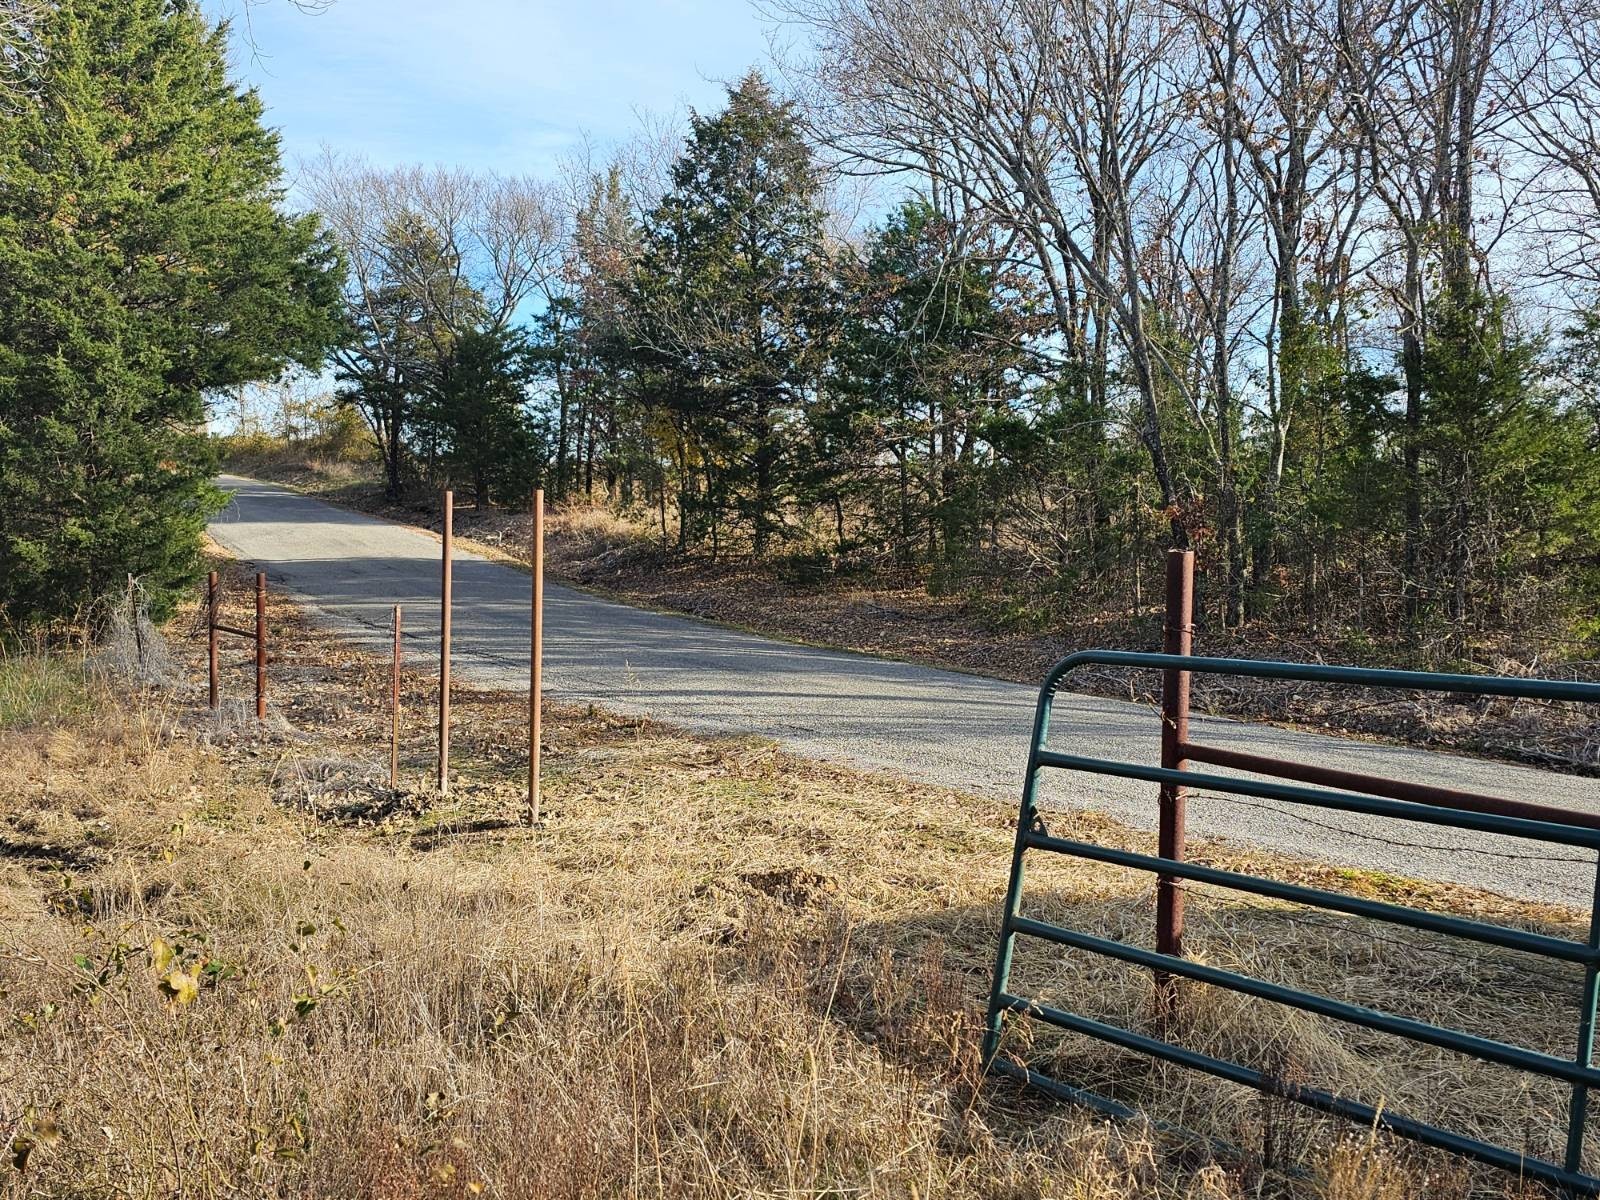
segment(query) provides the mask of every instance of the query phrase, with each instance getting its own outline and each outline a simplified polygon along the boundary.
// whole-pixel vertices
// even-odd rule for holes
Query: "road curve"
[[[653,613],[552,584],[546,600],[546,679],[552,697],[654,716],[702,731],[764,735],[801,754],[879,768],[988,795],[1009,810],[1018,795],[1036,696],[1035,688],[978,676],[777,641],[694,619]],[[379,651],[388,647],[392,603],[405,604],[408,655],[414,663],[437,653],[439,542],[428,533],[339,508],[278,486],[231,476],[218,481],[234,498],[209,531],[226,550],[253,564],[343,635]],[[1491,888],[1512,895],[1587,906],[1594,886],[1594,859],[1580,850],[1263,801],[1196,794],[1188,804],[1191,833],[1264,846],[1347,865]],[[1194,719],[1195,739],[1244,750],[1600,812],[1600,782],[1511,765],[1211,718]],[[527,687],[529,581],[525,573],[460,552],[454,574],[453,642],[457,677],[483,686]],[[1146,763],[1158,762],[1158,718],[1147,706],[1062,693],[1054,709],[1052,745],[1087,754]],[[1095,776],[1059,774],[1048,780],[1043,799],[1050,806],[1090,805],[1138,827],[1154,826],[1154,785]]]

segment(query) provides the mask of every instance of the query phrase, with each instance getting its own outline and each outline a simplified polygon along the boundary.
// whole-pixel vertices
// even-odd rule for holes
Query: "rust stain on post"
[[[255,632],[256,654],[256,676],[255,699],[257,721],[264,720],[266,713],[267,660],[266,637],[266,575],[259,571],[256,575],[256,615]]]
[[[1194,559],[1193,551],[1170,549],[1166,566],[1166,609],[1163,649],[1166,654],[1189,655],[1192,651]],[[1163,672],[1161,743],[1161,767],[1179,771],[1185,768],[1184,748],[1188,740],[1190,697],[1190,673],[1169,669]],[[1183,895],[1178,881],[1169,875],[1157,875],[1157,951],[1180,957],[1184,922]],[[1183,861],[1185,854],[1185,787],[1162,784],[1159,797],[1158,854],[1172,861]]]
[[[398,753],[400,718],[400,686],[402,643],[402,606],[396,603],[393,607],[393,646],[391,676],[391,737],[389,775],[389,785],[392,790],[398,788]]]
[[[542,644],[544,589],[543,541],[544,495],[542,488],[535,490],[532,503],[531,557],[532,597],[530,664],[528,813],[530,826],[536,825],[540,816],[541,788],[542,675]]]
[[[447,489],[443,493],[442,557],[441,574],[441,612],[437,786],[440,793],[449,793],[448,767],[450,723],[451,656],[452,556],[453,520],[453,491]]]

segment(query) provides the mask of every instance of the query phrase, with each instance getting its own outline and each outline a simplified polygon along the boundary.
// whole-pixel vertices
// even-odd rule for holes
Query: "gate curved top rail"
[[[1333,792],[1253,783],[1228,777],[1057,754],[1046,749],[1053,698],[1070,672],[1085,665],[1106,665],[1187,674],[1213,674],[1497,697],[1600,704],[1600,683],[1506,676],[1455,674],[1113,650],[1092,649],[1072,653],[1057,661],[1044,678],[1036,708],[1033,743],[1041,765],[1118,775],[1174,786],[1214,790],[1573,845],[1600,848],[1600,837],[1581,836],[1572,831],[1584,829],[1600,832],[1600,814],[1270,758],[1196,743],[1188,738],[1186,724],[1173,748],[1177,759],[1286,778],[1337,790]],[[1386,801],[1340,795],[1335,792],[1360,792]],[[1448,809],[1452,815],[1444,818],[1427,809]],[[1478,820],[1463,814],[1476,814],[1491,820]]]
[[[1600,683],[1508,676],[1443,673],[1269,660],[1244,659],[1100,649],[1090,649],[1067,654],[1051,667],[1041,688],[1041,700],[1058,690],[1062,678],[1081,665],[1106,665],[1289,680],[1532,699],[1600,702]]]

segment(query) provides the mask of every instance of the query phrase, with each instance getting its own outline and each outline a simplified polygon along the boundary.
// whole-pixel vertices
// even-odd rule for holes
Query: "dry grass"
[[[88,678],[83,664],[69,656],[46,653],[43,648],[9,648],[0,642],[0,731],[16,730],[25,727],[44,727],[57,725],[88,712],[92,706],[87,688]]]
[[[174,646],[190,676],[173,691],[118,689],[79,675],[93,712],[44,701],[41,719],[8,723],[0,789],[0,1100],[0,1196],[600,1196],[1327,1197],[1331,1200],[1522,1195],[1501,1177],[1355,1135],[1228,1086],[1144,1065],[1086,1042],[1016,1031],[1010,1050],[1246,1148],[1227,1158],[1135,1128],[1116,1128],[980,1076],[975,1050],[1012,830],[1004,807],[955,792],[796,759],[762,743],[706,739],[588,709],[554,709],[548,727],[545,821],[536,831],[520,823],[522,701],[468,690],[457,695],[457,781],[449,798],[429,791],[428,679],[407,678],[403,789],[386,787],[384,668],[308,628],[279,600],[273,609],[275,722],[266,730],[204,713],[197,644]],[[1468,950],[1455,959],[1427,939],[1199,893],[1190,898],[1193,952],[1206,959],[1567,1053],[1576,1019],[1571,996],[1514,955]],[[1566,1097],[1499,1072],[1194,987],[1180,1032],[1184,1041],[1546,1152]],[[1032,871],[1033,912],[1148,944],[1149,881],[1061,859]],[[1029,947],[1016,986],[1093,1014],[1152,1029],[1150,984],[1142,972]],[[1257,856],[1251,862],[1276,873],[1572,934],[1573,915],[1490,896]],[[1087,813],[1053,820],[1055,831],[1143,847],[1145,839]],[[1238,865],[1238,853],[1201,847],[1208,861]]]
[[[659,544],[655,531],[641,521],[627,517],[604,505],[575,503],[553,510],[548,523],[547,534],[551,542],[572,557],[592,561],[618,551]]]
[[[327,426],[321,434],[293,441],[260,433],[225,436],[216,441],[225,470],[257,478],[274,480],[308,491],[333,494],[364,489],[383,476],[380,452],[358,416],[344,409],[342,421]]]

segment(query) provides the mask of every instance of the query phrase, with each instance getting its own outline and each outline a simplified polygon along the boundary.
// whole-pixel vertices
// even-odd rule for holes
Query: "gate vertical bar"
[[[1597,1004],[1600,1004],[1600,966],[1592,961],[1586,964],[1580,1006],[1580,1017],[1575,1061],[1586,1067],[1591,1065],[1594,1046]],[[1570,1171],[1580,1172],[1590,1089],[1579,1083],[1573,1088],[1569,1109],[1569,1126],[1564,1166]],[[1588,944],[1591,949],[1600,949],[1600,862],[1597,862],[1595,887],[1592,902]]]
[[[531,560],[532,598],[530,664],[528,809],[530,826],[537,825],[540,813],[541,793],[542,677],[544,583],[543,551],[544,547],[544,493],[541,487],[535,490],[532,503]]]
[[[266,577],[264,572],[257,572],[255,586],[256,600],[255,647],[256,661],[255,698],[256,717],[258,721],[264,720],[266,713],[267,658],[266,641]]]
[[[441,794],[449,792],[448,766],[450,725],[452,569],[453,511],[453,492],[447,488],[443,493],[442,554],[441,569],[441,608],[437,787]]]
[[[1008,885],[1004,900],[1000,942],[998,948],[981,1055],[986,1068],[993,1060],[999,1047],[1004,1015],[1001,997],[1007,992],[1016,936],[1014,922],[1020,914],[1020,904],[1024,881],[1024,862],[1027,836],[1037,817],[1038,752],[1044,748],[1048,739],[1053,695],[1045,692],[1041,696],[1037,706],[1027,769],[1017,823]]]
[[[215,711],[219,706],[219,655],[217,618],[219,581],[218,572],[212,571],[208,574],[207,597],[208,625],[208,679],[209,707]]]
[[[398,788],[398,757],[400,714],[400,691],[402,644],[402,606],[396,603],[393,607],[393,643],[390,687],[391,733],[389,783],[391,789]]]
[[[1166,654],[1189,655],[1192,648],[1194,560],[1193,551],[1174,549],[1168,552],[1166,567],[1166,603],[1163,649]],[[1183,770],[1182,747],[1187,740],[1190,699],[1190,673],[1170,669],[1163,671],[1161,741],[1161,766],[1168,769]],[[1184,926],[1183,895],[1179,881],[1170,875],[1158,875],[1156,945],[1159,952],[1180,957]],[[1163,784],[1159,796],[1158,854],[1174,862],[1185,858],[1185,789],[1180,785]]]

